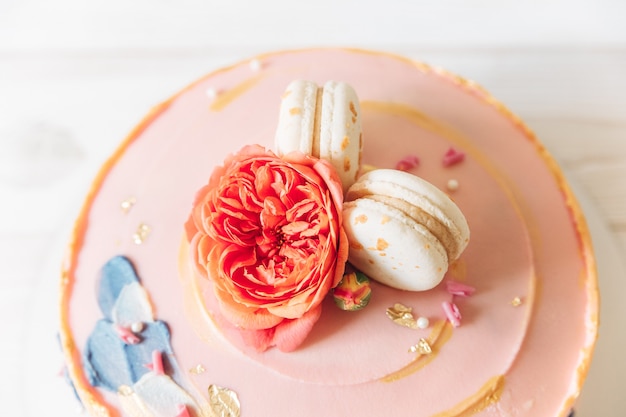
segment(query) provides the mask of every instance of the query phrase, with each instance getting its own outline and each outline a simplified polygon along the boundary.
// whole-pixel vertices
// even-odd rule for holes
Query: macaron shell
[[[359,172],[362,149],[362,142],[361,111],[358,97],[351,85],[341,82],[329,81],[324,84],[322,96],[322,103],[319,136],[319,156],[331,162],[342,180],[344,192],[354,183]]]
[[[424,291],[434,287],[440,283],[448,269],[448,259],[445,249],[434,235],[426,228],[416,222],[401,211],[377,201],[363,198],[343,204],[343,224],[350,243],[349,262],[364,273],[370,278],[394,288],[413,291]]]
[[[368,172],[359,178],[346,195],[346,200],[349,201],[368,194],[374,194],[403,200],[410,204],[419,208],[433,217],[447,228],[454,242],[441,242],[447,247],[450,262],[456,261],[469,242],[470,232],[466,219],[459,207],[451,200],[449,196],[432,184],[415,175],[403,171],[388,169],[377,169]]]
[[[278,155],[283,155],[293,151],[299,151],[308,155],[312,154],[313,146],[313,140],[316,118],[317,97],[318,87],[315,82],[300,80],[295,80],[290,83],[286,89],[282,99],[279,114],[279,118],[275,136],[275,148]]]

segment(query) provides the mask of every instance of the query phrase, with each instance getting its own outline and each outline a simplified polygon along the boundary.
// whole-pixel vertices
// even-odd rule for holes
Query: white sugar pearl
[[[252,59],[249,63],[250,69],[255,72],[259,71],[262,67],[262,64],[260,60],[256,59]]]
[[[141,322],[134,322],[130,327],[131,331],[134,333],[140,333],[144,328],[144,324]]]
[[[447,182],[447,186],[448,190],[453,191],[457,190],[459,187],[459,182],[455,179],[451,179]]]
[[[428,318],[424,317],[419,317],[416,322],[418,328],[420,329],[424,329],[428,328],[429,324],[429,322]]]
[[[218,90],[215,88],[211,87],[207,89],[206,92],[207,97],[211,99],[215,99],[218,95]]]

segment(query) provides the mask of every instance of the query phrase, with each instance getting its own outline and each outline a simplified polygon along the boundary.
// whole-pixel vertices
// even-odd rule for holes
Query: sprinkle
[[[511,301],[511,305],[515,307],[521,306],[522,304],[522,299],[520,297],[516,297]]]
[[[452,280],[448,280],[446,283],[446,288],[447,292],[453,295],[458,296],[466,297],[471,295],[475,292],[475,288],[457,281]]]
[[[136,335],[127,327],[116,325],[114,325],[114,329],[116,333],[121,340],[128,345],[134,345],[140,343],[141,339]]]
[[[447,318],[453,327],[459,327],[461,323],[460,322],[462,317],[458,308],[454,303],[446,301],[442,302],[442,307]]]
[[[189,373],[196,375],[198,375],[204,373],[206,369],[204,367],[202,364],[197,364],[197,365],[189,370]]]
[[[141,223],[138,227],[136,232],[132,235],[132,238],[135,244],[139,245],[143,243],[147,238],[151,232],[151,228],[147,225],[143,223]]]
[[[262,62],[258,59],[255,58],[255,59],[250,60],[249,65],[250,69],[255,72],[258,72],[262,67]]]
[[[459,184],[458,180],[454,179],[450,179],[447,183],[447,189],[451,191],[455,191],[459,188]]]
[[[181,405],[178,405],[177,413],[175,417],[190,417],[190,414],[187,405],[183,404],[179,404]]]
[[[463,161],[465,157],[465,153],[462,152],[450,147],[446,153],[444,155],[442,162],[445,167],[448,167],[454,165]]]
[[[134,197],[130,197],[120,202],[120,207],[124,214],[128,213],[134,205],[136,203],[136,199]]]
[[[432,352],[432,348],[428,341],[421,337],[417,344],[410,347],[409,351],[413,353],[418,353],[424,355],[431,354]]]
[[[429,324],[429,319],[425,317],[419,317],[416,322],[417,327],[420,329],[424,329],[428,328]]]
[[[394,167],[398,170],[404,171],[408,171],[413,168],[414,168],[419,165],[419,160],[417,156],[411,155],[410,155],[397,162],[396,166]]]

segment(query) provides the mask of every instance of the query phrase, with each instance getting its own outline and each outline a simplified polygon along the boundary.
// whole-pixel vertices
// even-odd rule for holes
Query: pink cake
[[[408,59],[377,52],[337,49],[315,49],[267,54],[209,74],[152,111],[119,147],[95,180],[78,219],[63,271],[60,336],[72,385],[85,408],[94,416],[406,416],[419,417],[512,416],[553,417],[568,416],[582,387],[595,343],[598,320],[598,291],[590,237],[579,206],[556,163],[526,126],[480,87],[454,75]],[[459,260],[451,266],[442,284],[426,292],[399,291],[372,281],[370,304],[357,312],[337,309],[330,293],[323,302],[321,316],[302,345],[288,354],[273,347],[261,352],[247,345],[239,333],[216,319],[213,287],[192,270],[185,230],[195,195],[227,156],[255,143],[272,150],[281,96],[292,79],[341,80],[353,86],[361,100],[364,165],[407,170],[446,191],[462,210],[471,228],[471,241]],[[393,317],[422,318],[419,326],[405,326]],[[460,323],[444,311],[443,304],[459,309]],[[450,164],[441,162],[451,151],[460,156]]]

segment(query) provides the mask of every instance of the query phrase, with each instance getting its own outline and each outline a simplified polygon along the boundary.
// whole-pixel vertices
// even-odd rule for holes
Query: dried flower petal
[[[395,169],[404,171],[408,171],[413,168],[419,165],[419,159],[417,156],[413,155],[409,155],[402,159],[396,163]]]
[[[461,162],[465,159],[465,153],[462,152],[450,147],[446,153],[444,155],[442,162],[445,167],[448,167],[457,164]]]
[[[459,327],[461,323],[461,315],[459,309],[454,303],[447,301],[442,302],[442,307],[446,316],[448,320],[452,325],[454,327]]]
[[[118,325],[114,325],[114,329],[116,333],[125,344],[132,345],[137,344],[141,342],[141,338],[132,332],[130,328],[128,327]]]
[[[446,283],[446,288],[447,292],[453,295],[465,297],[470,296],[475,292],[475,288],[466,284],[456,281],[452,280],[448,280]]]

